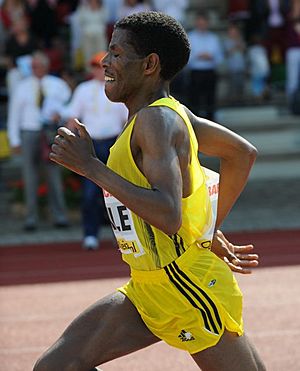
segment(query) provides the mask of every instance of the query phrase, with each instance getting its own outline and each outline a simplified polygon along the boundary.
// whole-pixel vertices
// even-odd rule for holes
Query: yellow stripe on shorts
[[[164,269],[168,276],[170,280],[186,299],[190,302],[192,306],[199,310],[202,316],[204,324],[206,330],[215,334],[219,334],[222,329],[222,322],[219,315],[217,308],[215,304],[205,291],[198,286],[179,268],[175,261],[166,266]]]

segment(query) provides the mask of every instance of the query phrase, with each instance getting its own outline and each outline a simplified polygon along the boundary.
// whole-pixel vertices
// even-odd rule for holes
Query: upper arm
[[[245,153],[246,154],[255,157],[257,152],[256,148],[244,138],[225,127],[214,122],[198,117],[193,114],[186,107],[185,109],[193,126],[197,139],[200,152],[206,155],[218,157],[224,159],[229,159],[239,154]]]
[[[144,175],[151,186],[153,190],[159,191],[164,198],[166,202],[179,211],[182,195],[182,176],[179,156],[176,149],[176,144],[178,140],[178,115],[169,109],[158,107],[151,107],[139,114],[136,120],[132,143],[133,149],[133,154],[136,153],[135,159],[140,170]]]

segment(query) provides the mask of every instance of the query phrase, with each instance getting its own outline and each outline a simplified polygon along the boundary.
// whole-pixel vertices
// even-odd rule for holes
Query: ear
[[[144,64],[145,62],[145,67],[144,71],[145,75],[150,75],[156,72],[161,70],[160,59],[157,53],[150,53],[145,59]]]

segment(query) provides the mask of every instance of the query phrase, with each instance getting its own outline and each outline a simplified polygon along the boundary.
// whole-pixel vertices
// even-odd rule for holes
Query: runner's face
[[[110,100],[114,102],[121,102],[126,103],[137,94],[142,85],[144,76],[143,72],[144,62],[144,58],[139,57],[131,44],[130,45],[129,31],[121,29],[116,29],[113,33],[108,53],[103,60],[102,63],[105,73],[105,93]]]

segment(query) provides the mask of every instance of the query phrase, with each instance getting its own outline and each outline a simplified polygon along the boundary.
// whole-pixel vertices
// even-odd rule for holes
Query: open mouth
[[[114,78],[106,75],[105,78],[105,82],[113,82],[116,80]]]

